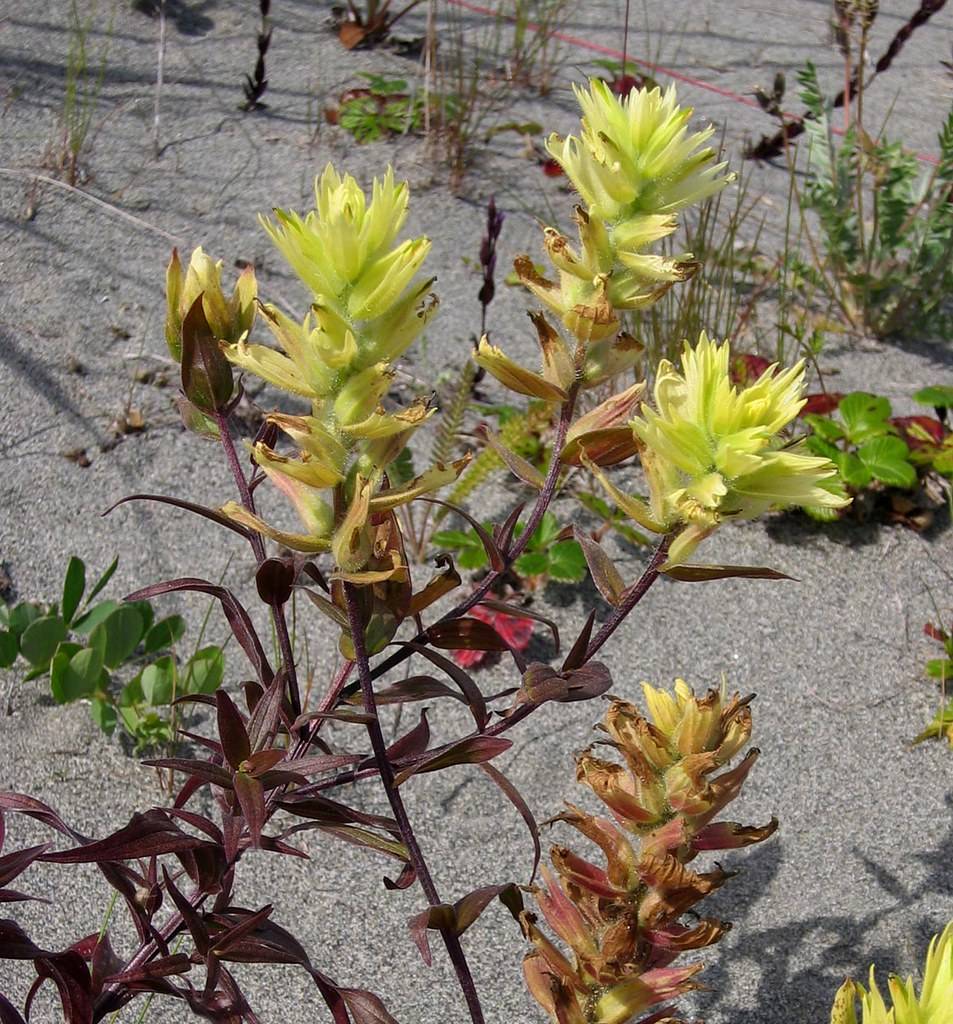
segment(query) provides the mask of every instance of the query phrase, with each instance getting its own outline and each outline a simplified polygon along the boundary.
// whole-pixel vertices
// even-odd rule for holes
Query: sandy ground
[[[253,65],[254,3],[171,3],[158,159],[151,152],[157,23],[125,4],[99,3],[89,40],[92,63],[108,50],[78,196],[42,179],[60,141],[68,3],[8,0],[0,14],[0,138],[0,262],[0,557],[20,598],[53,600],[71,552],[98,568],[121,556],[113,593],[181,573],[219,578],[248,594],[250,577],[232,538],[165,508],[129,507],[104,520],[97,514],[123,494],[148,490],[217,505],[232,492],[216,451],[181,432],[168,389],[134,382],[137,369],[168,370],[162,334],[164,266],[172,245],[257,262],[263,294],[293,310],[305,295],[273,253],[254,216],[276,205],[305,207],[314,174],[331,158],[366,181],[389,160],[413,187],[409,230],[430,235],[443,310],[407,371],[429,383],[434,369],[458,365],[479,315],[476,278],[460,254],[476,255],[487,194],[508,211],[499,264],[539,242],[534,217],[568,217],[569,199],[525,158],[514,136],[498,136],[474,153],[473,166],[456,196],[417,139],[357,147],[340,130],[321,123],[320,110],[363,70],[411,75],[412,65],[389,53],[345,53],[326,30],[326,4],[275,0],[267,112],[239,114],[240,79]],[[863,975],[871,961],[905,974],[917,969],[928,938],[953,916],[950,753],[938,745],[907,748],[938,699],[920,673],[932,649],[920,632],[936,601],[949,615],[952,562],[948,531],[921,536],[894,527],[816,527],[784,517],[724,531],[709,543],[706,560],[772,565],[798,578],[794,583],[659,584],[605,654],[618,694],[635,697],[640,679],[665,682],[680,674],[704,687],[726,674],[731,688],[757,692],[754,731],[763,755],[733,816],[750,824],[780,818],[779,835],[754,851],[722,858],[742,873],[709,901],[706,912],[736,922],[732,933],[706,957],[708,986],[684,1009],[714,1024],[824,1020],[843,974]],[[389,863],[309,837],[307,863],[263,854],[248,858],[241,896],[251,905],[275,902],[275,920],[293,929],[321,968],[343,983],[372,988],[404,1024],[465,1019],[445,958],[426,970],[409,941],[404,920],[422,905],[420,892],[386,893],[380,881]],[[630,51],[729,93],[745,94],[813,58],[832,87],[840,74],[822,0],[673,3],[634,5]],[[0,785],[49,801],[80,830],[102,836],[160,797],[152,773],[98,733],[81,706],[57,707],[40,681],[13,687],[13,714],[0,720]],[[406,788],[411,813],[447,899],[480,885],[528,878],[531,854],[523,825],[481,777],[462,768],[418,779]],[[578,795],[570,754],[588,743],[599,706],[549,706],[527,722],[500,762],[541,820]],[[927,155],[951,94],[939,60],[949,58],[953,14],[947,11],[917,36],[870,94],[871,110]],[[519,980],[523,940],[498,906],[465,937],[490,1024],[542,1019]],[[33,869],[19,884],[54,900],[13,909],[37,941],[51,947],[100,927],[108,898],[93,872]],[[902,403],[913,388],[951,377],[950,354],[933,346],[866,346],[825,355],[841,389],[869,386]],[[326,1015],[306,977],[287,968],[242,970],[251,1003],[265,1022],[324,1020]],[[546,100],[516,91],[498,118],[539,120],[549,128],[571,131],[574,114],[567,83],[592,70],[593,53],[568,42],[561,47],[559,86]],[[729,151],[770,127],[761,113],[703,87],[682,83],[679,94],[705,118],[725,125]],[[615,3],[577,5],[563,27],[567,36],[618,49],[623,15]],[[502,288],[490,315],[495,336],[527,357],[534,347],[517,290]],[[592,588],[549,588],[541,598],[568,636],[597,599]],[[771,232],[780,233],[785,173],[765,166],[754,170],[755,194],[765,193]],[[877,55],[916,4],[884,2],[871,49]],[[128,404],[142,410],[148,429],[111,447],[111,424]],[[334,645],[316,620],[310,647],[321,679],[334,667]],[[439,707],[431,717],[436,742],[466,727],[459,715]],[[22,999],[29,979],[3,963],[0,988]],[[647,555],[619,549],[619,567],[632,579]],[[488,38],[480,15],[459,13],[474,44]],[[156,1002],[147,1020],[184,1020],[183,1008]],[[14,821],[7,848],[26,844],[38,831]],[[487,693],[507,684],[501,668],[480,676]],[[60,1019],[50,998],[37,1004],[34,1020]],[[511,492],[499,487],[479,499],[504,509]],[[361,789],[351,799],[377,808],[380,795]],[[79,447],[90,457],[85,469],[63,455]],[[128,949],[129,935],[119,923],[116,947]],[[185,602],[195,623],[204,606]],[[240,678],[237,653],[228,679]]]

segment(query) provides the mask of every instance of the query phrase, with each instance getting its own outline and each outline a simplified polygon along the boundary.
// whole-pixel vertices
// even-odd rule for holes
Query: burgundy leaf
[[[251,531],[216,510],[180,499],[172,497],[142,493],[137,493],[121,499],[100,514],[105,517],[122,504],[133,501],[151,501],[168,504],[186,510],[210,520],[233,531],[247,540],[251,539],[252,535]]]
[[[498,896],[505,905],[509,906],[515,902],[522,907],[522,897],[517,886],[513,883],[482,887],[467,894],[455,903],[453,908],[454,918],[454,931],[457,936],[462,935],[479,917],[491,901]]]
[[[475,650],[497,652],[503,652],[509,649],[505,641],[490,624],[475,618],[464,616],[446,621],[435,623],[426,630],[427,639],[435,647],[451,650]]]
[[[507,552],[509,548],[516,525],[525,506],[525,502],[517,505],[509,514],[502,524],[495,528],[493,534],[495,540],[502,552]]]
[[[43,854],[40,860],[53,863],[87,863],[105,861],[119,861],[137,859],[185,850],[208,845],[205,841],[189,835],[178,828],[164,811],[153,809],[143,814],[135,813],[128,825],[104,839],[86,844],[72,850]]]
[[[138,983],[188,973],[192,966],[188,956],[181,954],[175,954],[159,958],[131,971],[114,974],[106,979],[107,984],[120,984],[126,986],[134,986]]]
[[[805,395],[804,404],[799,413],[800,417],[810,414],[825,415],[837,408],[844,394],[839,392],[824,392]]]
[[[10,1001],[0,992],[0,1024],[26,1024],[23,1017]]]
[[[247,772],[255,778],[272,769],[284,759],[287,752],[283,749],[265,749],[250,754],[245,763]]]
[[[229,696],[222,689],[215,693],[217,709],[217,722],[219,735],[224,755],[233,770],[238,770],[240,766],[249,756],[251,749],[249,737],[242,717]]]
[[[229,959],[227,952],[252,932],[269,918],[273,910],[273,906],[269,904],[253,912],[233,908],[231,912],[236,916],[236,921],[222,931],[213,935],[213,953],[223,959]]]
[[[624,581],[613,562],[599,544],[584,531],[575,526],[573,533],[583,552],[593,581],[602,596],[614,608],[619,604],[626,589]]]
[[[13,852],[0,857],[0,887],[4,887],[21,873],[43,853],[49,848],[50,843],[40,845]]]
[[[51,902],[50,900],[40,897],[30,895],[11,889],[0,889],[0,904],[5,903],[32,901],[47,903]]]
[[[432,954],[429,943],[428,930],[453,930],[454,915],[453,908],[444,902],[436,906],[432,906],[410,918],[407,923],[412,939],[417,947],[424,962],[428,967],[432,966]]]
[[[674,580],[686,582],[698,582],[730,578],[748,578],[778,580],[785,579],[789,580],[794,579],[786,574],[770,568],[732,565],[714,565],[681,564],[660,570]]]
[[[349,767],[359,763],[365,759],[365,755],[341,754],[331,754],[329,755],[315,755],[298,758],[285,762],[284,767],[289,770],[308,776],[323,772],[336,770],[345,767]]]
[[[355,1024],[397,1024],[396,1020],[388,1012],[379,997],[368,991],[359,989],[339,988],[338,991],[343,999],[353,1019]]]
[[[396,881],[392,880],[386,876],[383,877],[384,887],[390,891],[397,891],[407,889],[416,881],[417,875],[413,864],[408,862],[403,868]]]
[[[425,752],[430,740],[430,730],[426,715],[428,709],[424,708],[420,713],[420,719],[416,726],[389,746],[386,751],[386,755],[392,763],[403,758],[415,757]]]
[[[550,629],[555,645],[555,653],[558,654],[560,649],[560,637],[557,625],[553,620],[529,608],[490,598],[482,598],[477,607],[489,608],[502,614],[517,619],[526,619],[540,622]],[[512,637],[503,637],[507,640],[513,645]]]
[[[93,1003],[91,991],[91,979],[87,965],[78,953],[69,952],[54,956],[38,958],[34,963],[38,977],[37,984],[31,992],[26,1008],[28,1018],[31,1001],[41,983],[47,979],[51,980],[58,990],[63,1010],[65,1024],[93,1024]]]
[[[453,504],[431,496],[422,498],[418,500],[440,505],[458,514],[469,523],[480,540],[488,557],[492,569],[497,572],[503,572],[506,568],[506,562],[496,542],[479,522],[465,510]]]
[[[563,663],[562,672],[577,668],[584,663],[590,640],[595,617],[595,609],[589,615],[584,626]]]
[[[266,818],[266,810],[264,800],[264,792],[261,782],[242,771],[236,771],[234,778],[234,790],[237,797],[251,837],[253,848],[259,848],[261,832]]]
[[[250,717],[247,730],[252,751],[256,751],[272,743],[277,731],[284,691],[284,672],[279,672],[254,704]],[[250,687],[246,684],[246,697],[248,696]],[[251,683],[251,687],[259,684]]]
[[[440,770],[450,766],[471,763],[482,763],[490,760],[511,747],[512,741],[501,737],[476,736],[465,738],[449,745],[432,755],[403,770],[395,776],[395,784],[399,786],[413,775]]]
[[[221,830],[211,821],[200,814],[180,809],[171,809],[167,812],[172,816],[178,818],[184,821],[203,832],[214,842],[218,844],[222,843],[223,839]]]
[[[91,954],[91,989],[94,996],[98,997],[103,989],[106,979],[122,969],[123,963],[113,950],[108,932],[97,933],[93,935],[94,944]]]
[[[349,708],[344,708],[332,711],[306,713],[299,716],[293,724],[293,732],[309,721],[320,720],[333,720],[351,724],[365,725],[377,720],[377,715]],[[358,695],[355,702],[359,702],[363,699]]]
[[[541,847],[538,826],[534,817],[524,798],[517,788],[500,770],[486,762],[479,765],[480,769],[496,784],[517,810],[524,821],[530,833],[534,850],[534,855],[530,883],[532,885],[541,857]]]
[[[298,800],[291,798],[279,801],[278,806],[296,816],[332,824],[356,823],[383,829],[399,836],[399,828],[395,819],[358,810],[321,796],[313,796],[309,798]]]
[[[226,769],[210,762],[181,758],[158,758],[143,760],[143,765],[170,769],[188,774],[193,779],[197,780],[198,784],[210,783],[225,788],[231,788],[232,782],[232,776]]]
[[[375,692],[375,703],[379,706],[394,704],[407,703],[444,697],[449,697],[465,704],[467,703],[465,698],[445,684],[430,676],[413,676],[401,680],[390,686]],[[355,694],[350,700],[358,704],[362,699],[360,694]]]
[[[299,773],[280,768],[276,769],[266,770],[256,777],[266,791],[281,786],[290,784],[303,785],[307,784],[308,780],[305,776]]]
[[[379,852],[404,862],[408,862],[410,858],[406,847],[403,843],[385,836],[381,836],[367,829],[351,825],[325,824],[319,821],[311,825],[300,825],[296,827],[295,831],[303,830],[307,828],[315,828],[328,833],[348,843]]]
[[[192,904],[180,891],[175,885],[167,869],[163,866],[162,870],[166,889],[179,912],[189,931],[197,951],[202,957],[206,956],[210,947],[210,939],[208,930],[201,916],[195,909]]]
[[[0,956],[4,959],[33,959],[46,956],[54,956],[57,954],[38,948],[15,921],[7,919],[0,919]]]
[[[81,843],[86,842],[87,838],[67,825],[61,817],[47,805],[29,796],[10,792],[0,792],[0,811],[6,810],[25,814],[36,819]]]
[[[203,295],[199,294],[183,319],[181,329],[181,372],[182,388],[188,400],[202,412],[211,413],[224,408],[232,396],[234,385],[231,365],[224,355],[208,323],[204,310]]]
[[[148,599],[166,594],[185,590],[205,593],[218,599],[235,638],[255,669],[260,681],[266,686],[274,675],[248,613],[229,590],[199,578],[183,577],[151,585],[126,596],[126,602]]]
[[[405,645],[429,661],[447,674],[460,690],[471,712],[478,730],[482,732],[489,717],[485,700],[481,691],[470,675],[451,660],[421,644],[409,642]]]

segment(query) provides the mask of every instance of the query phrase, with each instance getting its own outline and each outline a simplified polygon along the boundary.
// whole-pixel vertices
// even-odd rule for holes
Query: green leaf
[[[169,648],[179,641],[184,634],[186,626],[184,619],[178,615],[172,615],[158,621],[149,629],[144,642],[144,649],[146,654],[152,654],[164,649]]]
[[[887,421],[891,414],[891,404],[885,397],[873,395],[865,392],[854,392],[845,396],[839,404],[839,411],[844,423],[848,439],[853,443],[858,445],[873,437],[890,433],[890,427]]]
[[[9,611],[8,624],[10,632],[19,639],[29,626],[44,615],[44,611],[41,606],[33,603],[21,602]]]
[[[83,647],[70,643],[62,643],[51,661],[50,673],[51,691],[55,700],[60,703],[68,703],[95,693],[100,684],[103,671],[103,663],[100,654],[94,647]]]
[[[586,575],[587,567],[585,556],[580,545],[574,539],[553,544],[548,551],[549,563],[549,577],[558,582],[580,582]]]
[[[90,608],[71,625],[72,631],[82,636],[89,635],[97,625],[104,621],[122,606],[120,602],[108,599]]]
[[[99,698],[93,698],[90,705],[90,714],[93,720],[106,735],[112,735],[115,729],[117,722],[117,712],[115,707],[111,704]]]
[[[144,698],[147,703],[154,706],[168,705],[173,699],[175,672],[175,664],[172,656],[166,656],[145,667],[141,674],[141,687]]]
[[[805,441],[806,446],[812,454],[830,459],[836,465],[843,453],[833,444],[817,435],[809,435]]]
[[[869,469],[862,463],[858,457],[851,453],[838,452],[838,456],[835,462],[845,483],[857,490],[861,490],[871,482],[872,475]]]
[[[953,408],[953,387],[946,385],[936,385],[922,388],[912,396],[916,402],[935,408]]]
[[[125,606],[133,608],[138,612],[142,621],[142,635],[145,636],[154,624],[155,620],[155,609],[149,600],[142,600],[125,604]]]
[[[549,558],[546,551],[536,551],[523,554],[514,562],[514,567],[519,575],[527,577],[538,576],[546,574],[549,568]]]
[[[72,556],[69,561],[64,580],[61,608],[64,621],[70,623],[80,603],[85,587],[85,574],[86,570],[84,561],[76,556]]]
[[[948,680],[953,680],[953,660],[947,659],[931,659],[926,664],[926,674],[932,678]]]
[[[224,675],[224,653],[220,647],[211,645],[196,652],[185,667],[183,674],[182,692],[189,694],[212,694],[221,685]]]
[[[7,668],[13,665],[17,658],[18,654],[18,645],[16,636],[11,632],[7,630],[0,630],[0,668]]]
[[[844,432],[840,425],[832,419],[828,417],[815,414],[808,414],[803,417],[804,421],[811,427],[815,435],[824,440],[830,442],[834,442],[844,437]]]
[[[118,702],[120,707],[129,707],[145,702],[145,697],[142,689],[141,680],[142,672],[140,672],[123,687]]]
[[[144,631],[141,613],[132,605],[122,605],[91,631],[88,642],[99,649],[105,665],[111,668],[115,668],[127,660],[139,644]]]
[[[87,606],[94,600],[107,584],[115,572],[118,566],[118,555],[96,582],[86,599]]]
[[[885,436],[872,439],[858,449],[858,458],[874,477],[889,486],[910,489],[916,486],[917,478],[916,470],[909,460],[909,450],[903,440],[895,436]]]
[[[53,656],[59,643],[66,639],[67,633],[66,625],[59,616],[50,616],[42,618],[38,618],[29,625],[20,638],[20,652],[30,664],[37,667],[47,665]]]
[[[437,532],[432,538],[432,544],[438,547],[443,547],[458,551],[459,555],[456,560],[458,567],[469,570],[480,569],[488,564],[488,557],[482,544],[474,532],[467,532],[451,530]]]

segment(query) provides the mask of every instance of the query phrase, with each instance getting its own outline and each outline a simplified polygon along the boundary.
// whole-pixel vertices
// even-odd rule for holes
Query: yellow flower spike
[[[257,442],[251,450],[255,461],[263,470],[282,474],[314,488],[323,488],[333,486],[343,479],[339,470],[322,455],[315,456],[303,451],[300,458],[292,458],[281,455],[275,452],[262,442]]]
[[[585,362],[583,368],[583,380],[585,388],[592,388],[636,366],[641,358],[645,346],[629,333],[621,332],[587,346]]]
[[[679,719],[679,709],[676,699],[664,689],[655,687],[647,682],[641,682],[644,697],[654,724],[666,737],[671,738]]]
[[[348,298],[347,306],[349,314],[358,319],[371,319],[385,315],[398,300],[406,286],[410,283],[429,251],[432,244],[426,239],[407,240],[396,249],[376,261],[363,270]]]
[[[716,345],[703,333],[696,347],[685,344],[680,372],[665,360],[659,367],[654,390],[655,410],[642,405],[642,416],[632,422],[650,487],[652,509],[669,527],[679,522],[685,527],[669,549],[669,565],[684,561],[697,544],[726,518],[753,518],[772,508],[795,506],[839,508],[847,503],[847,499],[828,490],[824,483],[836,479],[836,469],[830,461],[803,453],[801,445],[786,445],[777,433],[794,419],[803,405],[804,363],[778,374],[773,366],[750,387],[739,390],[731,382],[729,373],[730,353],[728,344]]]
[[[296,416],[274,413],[267,417],[268,421],[275,424],[294,441],[296,445],[314,459],[320,461],[339,474],[337,482],[343,479],[344,468],[347,456],[347,451],[338,439],[314,416]]]
[[[400,505],[406,504],[423,495],[431,493],[456,480],[470,462],[470,454],[447,465],[438,463],[402,487],[378,492],[369,502],[369,511],[374,514],[392,509]]]
[[[357,572],[364,568],[373,551],[373,539],[368,525],[370,496],[374,485],[359,474],[354,481],[353,496],[345,517],[333,534],[331,548],[338,569],[346,573]]]
[[[363,367],[372,362],[392,360],[403,354],[406,350],[419,336],[438,310],[439,303],[437,297],[429,292],[436,278],[431,278],[416,285],[382,317],[374,322],[373,337],[369,338],[362,352],[359,365]]]
[[[723,173],[726,164],[715,164],[715,150],[704,145],[713,133],[713,127],[689,136],[687,126],[693,112],[691,108],[678,108],[675,89],[632,90],[626,98],[617,97],[604,81],[592,80],[588,90],[573,88],[583,112],[581,138],[551,136],[545,145],[589,206],[607,221],[614,222],[637,213],[667,215],[717,192],[734,178]]]
[[[558,333],[547,321],[544,314],[531,312],[529,316],[536,330],[543,360],[543,376],[551,383],[567,391],[572,385],[575,378],[575,368],[573,356],[568,346]]]
[[[552,402],[564,402],[568,393],[541,375],[528,370],[505,355],[500,348],[491,345],[485,335],[480,340],[477,352],[474,358],[476,363],[490,373],[506,387],[517,393]]]
[[[855,983],[849,978],[843,984],[836,994],[830,1017],[830,1024],[857,1024],[855,1006],[856,992]]]
[[[345,428],[363,420],[376,411],[379,401],[388,390],[392,381],[393,373],[385,362],[379,362],[351,376],[339,390],[333,402],[334,415],[338,423]]]
[[[627,515],[644,528],[656,533],[666,533],[666,525],[655,518],[648,505],[637,497],[627,495],[616,487],[609,477],[605,474],[599,466],[588,458],[585,454],[580,454],[580,463],[593,475],[616,505]]]
[[[199,247],[192,252],[188,268],[183,271],[177,250],[173,250],[166,274],[167,307],[165,333],[170,353],[178,362],[181,358],[181,327],[186,314],[201,293],[203,310],[214,337],[219,341],[235,342],[247,335],[255,321],[257,286],[253,268],[247,266],[239,276],[231,297],[227,299],[222,292],[221,281],[222,261],[215,262]]]

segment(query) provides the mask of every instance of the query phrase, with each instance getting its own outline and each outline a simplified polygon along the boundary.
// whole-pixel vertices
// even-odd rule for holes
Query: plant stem
[[[505,562],[503,570],[491,570],[476,589],[466,598],[443,616],[438,622],[443,623],[462,616],[481,601],[497,581],[523,552],[543,518],[555,495],[561,468],[559,453],[564,445],[579,390],[579,383],[575,383],[570,390],[567,400],[563,403],[553,442],[551,461],[545,482],[523,531],[508,551],[501,552]],[[376,679],[404,661],[414,652],[410,646],[401,648],[376,666],[371,673],[371,678]],[[427,644],[429,637],[424,629],[411,640],[415,644]]]
[[[292,647],[282,604],[269,602],[281,653],[282,663],[287,679],[287,690],[293,713],[297,716],[301,711],[301,701]],[[231,436],[229,418],[217,408],[214,412],[214,418],[219,430],[221,444],[238,490],[242,504],[249,513],[255,514],[254,500]],[[264,542],[259,535],[253,533],[249,540],[258,566],[265,560]]]
[[[381,781],[414,869],[431,907],[441,906],[441,900],[415,835],[398,789],[394,782],[394,772],[387,755],[387,749],[378,717],[369,663],[364,640],[364,624],[359,605],[356,588],[352,584],[344,583],[344,592],[356,664],[358,668],[365,712],[371,717],[366,725]],[[483,1011],[467,961],[458,937],[449,926],[442,926],[440,930],[467,1004],[473,1024],[484,1024]]]
[[[659,576],[660,570],[667,557],[668,549],[673,539],[673,534],[667,534],[660,541],[649,564],[640,577],[624,594],[619,604],[591,642],[586,652],[585,661],[590,660],[606,642],[642,598]]]

